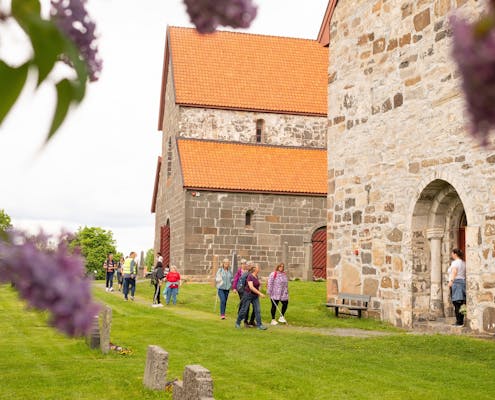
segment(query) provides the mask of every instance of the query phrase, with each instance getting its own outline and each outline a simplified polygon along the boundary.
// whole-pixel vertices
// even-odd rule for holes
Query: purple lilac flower
[[[85,267],[81,255],[69,253],[63,236],[59,238],[59,244],[55,247],[50,247],[49,238],[41,233],[37,236],[29,238],[23,233],[12,231],[9,235],[8,241],[0,241],[0,283],[11,281],[22,298],[26,300],[31,307],[41,310],[48,310],[51,314],[50,323],[60,331],[71,336],[80,336],[86,334],[90,331],[94,317],[98,312],[98,305],[92,301],[90,282],[84,276]]]
[[[247,28],[256,16],[257,12],[257,7],[253,5],[251,0],[184,0],[187,10],[192,22],[200,33],[210,33],[216,30],[219,25],[226,26],[231,26],[235,28]]]
[[[95,30],[96,26],[89,16],[85,7],[87,0],[51,0],[51,9],[50,13],[60,30],[66,34],[74,43],[77,47],[87,66],[90,81],[94,81],[98,80],[102,67],[102,61],[99,56],[96,41]]]
[[[495,127],[495,27],[493,13],[473,24],[455,17],[450,18],[453,29],[453,56],[457,64],[462,77],[462,86],[466,101],[471,124],[471,133],[480,140],[482,145],[488,145],[489,131]]]

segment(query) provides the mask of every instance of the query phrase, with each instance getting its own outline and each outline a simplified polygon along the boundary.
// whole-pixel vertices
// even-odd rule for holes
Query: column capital
[[[443,238],[444,234],[444,228],[442,227],[435,227],[431,228],[428,228],[426,231],[426,235],[428,239],[439,239]]]

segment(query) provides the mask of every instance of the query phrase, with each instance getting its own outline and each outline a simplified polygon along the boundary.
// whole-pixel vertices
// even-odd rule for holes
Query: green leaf
[[[57,103],[54,115],[52,122],[46,141],[50,140],[50,139],[55,133],[59,128],[65,119],[71,104],[75,99],[75,93],[73,85],[68,79],[64,79],[56,85],[57,93]]]
[[[41,6],[39,0],[12,0],[11,9],[12,14],[16,19],[20,16],[23,16],[35,14],[39,16],[41,11]]]
[[[2,123],[5,117],[15,103],[23,88],[27,79],[28,67],[28,63],[16,68],[8,66],[7,64],[0,60],[0,86],[2,94],[0,104],[0,124]]]

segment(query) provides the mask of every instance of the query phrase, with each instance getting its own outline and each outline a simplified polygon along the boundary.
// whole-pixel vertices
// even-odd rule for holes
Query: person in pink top
[[[172,265],[166,277],[166,291],[165,289],[166,297],[166,304],[169,305],[171,297],[174,305],[175,305],[177,300],[177,296],[181,282],[181,278],[179,273],[175,265]]]
[[[286,323],[285,317],[284,317],[288,307],[289,294],[288,293],[288,277],[284,270],[284,263],[279,263],[274,270],[269,276],[267,286],[267,293],[271,300],[271,316],[272,318],[271,325],[277,325],[278,323],[275,317],[277,307],[280,301],[282,304],[281,314],[278,321],[282,323]]]

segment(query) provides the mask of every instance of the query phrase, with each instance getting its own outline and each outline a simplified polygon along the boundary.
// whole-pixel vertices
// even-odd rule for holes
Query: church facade
[[[412,327],[423,321],[440,320],[453,315],[449,297],[447,273],[452,248],[458,247],[465,250],[467,270],[467,326],[474,331],[495,333],[495,153],[492,148],[482,148],[469,136],[459,74],[451,57],[451,33],[448,16],[453,13],[474,18],[480,14],[488,2],[469,0],[382,0],[340,1],[330,0],[319,41],[329,43],[330,61],[328,77],[328,150],[328,299],[334,298],[338,292],[362,293],[372,296],[373,309],[370,313],[397,326]]]

